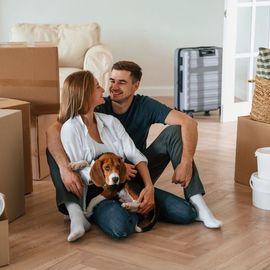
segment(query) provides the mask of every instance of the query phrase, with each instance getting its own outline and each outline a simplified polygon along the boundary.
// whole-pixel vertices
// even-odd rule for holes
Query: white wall
[[[0,42],[9,41],[9,30],[13,24],[22,22],[37,23],[75,23],[98,22],[102,28],[102,42],[109,46],[113,54],[114,61],[125,59],[137,62],[143,69],[144,73],[141,88],[141,93],[152,95],[173,95],[173,60],[175,48],[189,46],[212,45],[222,46],[224,0],[108,0],[13,0],[0,0]]]

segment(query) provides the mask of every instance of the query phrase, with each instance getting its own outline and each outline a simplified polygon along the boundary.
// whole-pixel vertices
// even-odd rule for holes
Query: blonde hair
[[[80,114],[84,114],[88,112],[90,108],[89,100],[94,88],[94,78],[93,74],[89,71],[79,71],[69,75],[64,82],[61,99],[60,109],[58,117],[58,121],[62,124],[70,118],[72,118]]]

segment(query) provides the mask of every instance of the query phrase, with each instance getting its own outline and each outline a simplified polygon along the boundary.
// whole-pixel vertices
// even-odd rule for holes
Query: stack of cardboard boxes
[[[0,216],[0,266],[9,264],[8,223],[24,214],[25,208],[24,194],[31,193],[33,190],[32,180],[39,180],[49,175],[49,169],[47,164],[45,152],[46,146],[46,138],[45,133],[47,128],[56,120],[60,102],[59,93],[59,75],[57,47],[51,44],[47,44],[5,43],[7,44],[0,44],[0,91],[0,160],[1,164],[0,169],[0,192],[4,193],[6,198],[6,210],[8,211]]]
[[[237,133],[236,151],[235,174],[235,181],[240,184],[249,185],[250,178],[252,174],[257,171],[257,161],[255,156],[255,152],[258,148],[270,146],[270,124],[265,123],[252,120],[249,116],[242,116],[238,118]]]

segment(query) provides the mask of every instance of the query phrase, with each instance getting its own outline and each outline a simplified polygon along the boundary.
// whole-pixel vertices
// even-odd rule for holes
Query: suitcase
[[[221,105],[221,90],[222,68],[222,48],[214,46],[210,47],[179,48],[175,50],[174,65],[174,105],[176,109],[184,112],[192,116],[194,112],[205,112],[206,115],[209,115],[209,111],[220,109]]]

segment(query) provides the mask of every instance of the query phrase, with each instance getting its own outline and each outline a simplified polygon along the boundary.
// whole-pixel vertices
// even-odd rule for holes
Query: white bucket
[[[250,186],[252,189],[252,198],[253,204],[255,207],[260,208],[266,210],[270,210],[270,182],[269,180],[261,179],[259,178],[257,173],[253,173],[251,176],[250,182]]]
[[[255,155],[257,158],[258,177],[260,178],[267,179],[270,181],[270,147],[263,147],[265,148],[260,148],[256,150]]]

